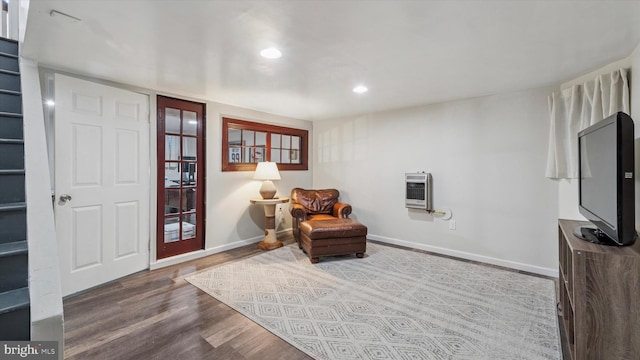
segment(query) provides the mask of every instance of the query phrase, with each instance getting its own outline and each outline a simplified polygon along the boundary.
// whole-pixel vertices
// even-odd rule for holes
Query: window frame
[[[261,123],[227,117],[222,117],[222,171],[254,171],[258,163],[229,163],[229,143],[228,139],[229,129],[254,131],[257,132],[265,132],[266,136],[265,157],[264,161],[271,161],[271,134],[279,134],[283,135],[296,136],[300,138],[300,163],[277,163],[278,169],[282,171],[293,170],[308,170],[308,131],[306,130],[275,125]]]

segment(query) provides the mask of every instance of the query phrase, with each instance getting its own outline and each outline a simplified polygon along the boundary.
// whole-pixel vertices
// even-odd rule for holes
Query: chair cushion
[[[309,214],[332,214],[334,204],[338,201],[339,193],[336,189],[308,190],[298,188],[292,189],[292,202],[300,204],[306,209]]]
[[[338,219],[332,215],[326,214],[312,214],[308,216],[308,220],[306,221],[313,220],[329,220]]]
[[[367,232],[367,227],[357,221],[350,219],[335,219],[320,220],[309,220],[299,223],[300,231],[312,240],[316,239],[335,238],[342,238],[366,236]]]

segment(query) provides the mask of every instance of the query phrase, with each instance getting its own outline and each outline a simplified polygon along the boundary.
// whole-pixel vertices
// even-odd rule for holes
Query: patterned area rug
[[[304,352],[317,359],[509,359],[562,359],[558,332],[554,283],[550,280],[421,253],[368,243],[366,258],[344,257],[321,258],[320,263],[313,265],[295,244],[203,272],[187,278],[189,282],[231,307]]]

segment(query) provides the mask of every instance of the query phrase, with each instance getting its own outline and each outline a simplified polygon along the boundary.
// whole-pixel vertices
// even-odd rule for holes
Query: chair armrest
[[[334,204],[333,209],[333,216],[339,218],[348,218],[349,214],[351,214],[352,210],[351,204],[338,202]]]
[[[292,216],[293,217],[299,221],[302,221],[306,220],[307,216],[307,212],[305,208],[300,204],[293,203],[290,208],[290,212]]]

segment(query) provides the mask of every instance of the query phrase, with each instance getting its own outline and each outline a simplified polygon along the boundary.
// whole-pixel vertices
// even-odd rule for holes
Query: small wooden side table
[[[266,199],[250,199],[251,204],[263,205],[265,214],[265,239],[258,244],[258,248],[264,250],[272,250],[283,246],[282,242],[277,239],[275,227],[275,213],[276,205],[289,202],[289,197],[278,197],[280,198]]]

